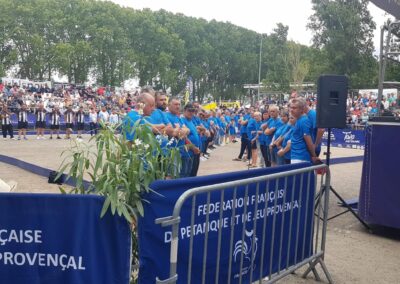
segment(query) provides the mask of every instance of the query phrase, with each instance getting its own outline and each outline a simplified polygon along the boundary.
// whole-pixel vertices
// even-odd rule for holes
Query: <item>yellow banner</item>
[[[220,105],[224,106],[228,108],[237,108],[235,107],[239,108],[241,107],[240,102],[237,101],[235,102],[221,101]]]
[[[217,108],[217,104],[216,102],[212,102],[207,104],[202,105],[202,108],[206,110],[215,110]]]

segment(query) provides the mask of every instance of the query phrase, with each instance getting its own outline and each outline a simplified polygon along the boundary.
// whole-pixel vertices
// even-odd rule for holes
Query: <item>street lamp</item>
[[[261,34],[260,46],[259,55],[259,66],[258,81],[257,98],[257,102],[259,102],[260,87],[261,75],[261,61],[262,51],[263,35]]]

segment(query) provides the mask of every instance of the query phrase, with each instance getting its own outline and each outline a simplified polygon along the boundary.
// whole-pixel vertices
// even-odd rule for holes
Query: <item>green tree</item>
[[[373,32],[375,28],[375,24],[371,16],[367,7],[369,1],[363,0],[336,0],[332,1],[324,0],[312,0],[314,13],[310,18],[308,26],[314,33],[313,40],[314,47],[325,50],[328,62],[328,72],[347,75],[351,78],[351,87],[361,87],[369,84],[373,81],[372,70],[375,66],[371,63],[373,59],[372,54],[374,49],[373,44]]]

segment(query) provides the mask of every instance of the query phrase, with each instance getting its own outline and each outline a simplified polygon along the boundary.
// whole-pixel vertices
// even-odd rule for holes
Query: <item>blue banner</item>
[[[36,118],[35,114],[33,113],[28,113],[27,119],[28,123],[28,129],[31,129],[35,128]],[[14,130],[18,130],[17,125],[18,125],[17,121],[18,119],[16,115],[12,115],[11,120],[12,125],[13,123]],[[46,124],[47,128],[50,128],[51,122],[50,114],[49,112],[46,116]],[[85,115],[84,118],[84,122],[87,129],[90,122],[90,118],[89,115]],[[62,129],[65,125],[65,119],[64,115],[61,115],[60,118],[60,126]]]
[[[365,145],[365,131],[363,130],[341,129],[332,129],[331,132],[331,146],[338,147],[357,149],[364,149]],[[322,140],[322,145],[325,146],[327,145],[328,131],[325,131]]]
[[[129,283],[130,273],[130,261],[131,235],[129,226],[123,217],[113,216],[109,213],[100,219],[100,214],[104,199],[98,196],[80,195],[31,194],[1,193],[0,198],[0,283],[5,284],[86,284],[90,283],[119,284]]]
[[[365,149],[359,200],[359,215],[367,223],[386,226],[400,229],[400,192],[398,183],[399,181],[398,177],[399,171],[398,162],[400,158],[400,149],[399,145],[400,137],[400,124],[383,125],[369,125],[366,130],[367,136],[366,149]]]
[[[201,283],[204,251],[207,252],[206,276],[205,283],[214,283],[218,273],[220,283],[227,283],[228,276],[233,283],[239,283],[240,274],[244,283],[250,283],[251,273],[253,281],[260,278],[261,259],[263,259],[262,277],[299,262],[312,255],[312,223],[314,200],[314,173],[309,173],[310,190],[306,190],[308,173],[289,178],[270,181],[268,187],[265,181],[259,184],[258,191],[255,184],[237,187],[235,200],[233,187],[225,189],[223,198],[221,201],[221,190],[210,193],[210,203],[207,207],[207,194],[201,194],[196,197],[194,209],[194,225],[191,229],[192,197],[183,204],[180,216],[178,259],[178,283]],[[260,176],[309,166],[309,163],[275,168],[261,169],[185,179],[155,182],[150,187],[160,194],[152,194],[145,197],[149,202],[146,204],[144,217],[139,220],[138,228],[140,260],[139,284],[155,283],[156,276],[161,280],[169,278],[171,227],[163,227],[155,224],[155,219],[172,215],[175,203],[181,194],[191,188]],[[188,267],[190,260],[190,236],[193,236],[192,271],[189,282]],[[218,247],[218,232],[221,227],[222,232],[221,245]],[[217,270],[218,248],[220,248],[219,272]],[[264,231],[266,232],[264,251],[262,253]],[[229,260],[231,256],[232,271],[229,275]],[[206,233],[208,235],[207,250],[204,243]],[[231,228],[234,228],[233,239],[231,237]],[[262,226],[267,215],[266,227]],[[248,192],[247,202],[245,196],[246,188]],[[301,181],[304,189],[300,192]],[[240,272],[241,260],[244,264]],[[254,222],[257,223],[254,231]],[[252,248],[254,253],[252,258]]]

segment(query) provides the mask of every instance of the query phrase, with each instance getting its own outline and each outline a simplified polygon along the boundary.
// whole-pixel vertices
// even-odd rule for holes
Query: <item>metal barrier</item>
[[[175,204],[172,216],[157,219],[155,223],[165,227],[172,226],[172,232],[170,256],[170,269],[169,278],[164,280],[156,279],[156,283],[183,283],[176,271],[178,267],[187,265],[187,275],[181,276],[185,283],[254,283],[273,283],[292,273],[304,265],[310,265],[303,275],[304,279],[312,271],[317,280],[321,280],[315,266],[319,263],[329,283],[334,283],[324,262],[329,196],[329,191],[330,181],[329,168],[325,165],[318,165],[269,175],[189,189],[181,195]],[[188,263],[178,263],[178,243],[181,226],[181,215],[183,206],[191,206],[190,227],[190,238]],[[229,221],[229,234],[222,234],[225,214],[229,211],[222,208],[228,200],[237,204],[244,190],[243,212],[245,217],[243,223],[239,225],[235,214],[236,206],[232,206]],[[194,241],[195,217],[198,208],[207,208],[205,214],[205,223],[204,242]],[[218,229],[210,233],[210,210],[211,199],[215,201],[216,194],[219,201],[220,209],[218,213]],[[192,264],[194,244],[197,247],[202,245],[202,263]],[[325,171],[320,180],[320,191],[316,196],[317,178],[315,171]],[[221,268],[220,263],[222,259],[226,261],[228,257],[228,249],[221,249],[221,245],[227,247],[229,242],[229,265]],[[265,200],[265,205],[259,207],[260,197],[270,197],[269,201]],[[235,232],[241,234],[241,241],[234,243]],[[210,248],[207,244],[212,241],[217,243],[217,250]],[[239,273],[234,274],[233,269],[234,262],[238,266],[240,261]],[[261,256],[257,255],[259,236],[261,240]],[[214,272],[212,281],[208,278],[210,269]],[[246,223],[253,227],[250,234],[246,228]],[[195,268],[201,271],[197,276],[192,273]],[[206,204],[199,204],[195,200],[206,200]],[[214,239],[208,238],[211,233],[215,233]],[[210,262],[215,262],[215,267],[210,268]],[[247,262],[247,267],[243,267],[245,257]],[[259,218],[260,212],[264,212],[263,218]],[[243,239],[251,237],[247,244]],[[246,220],[249,215],[254,217]]]

